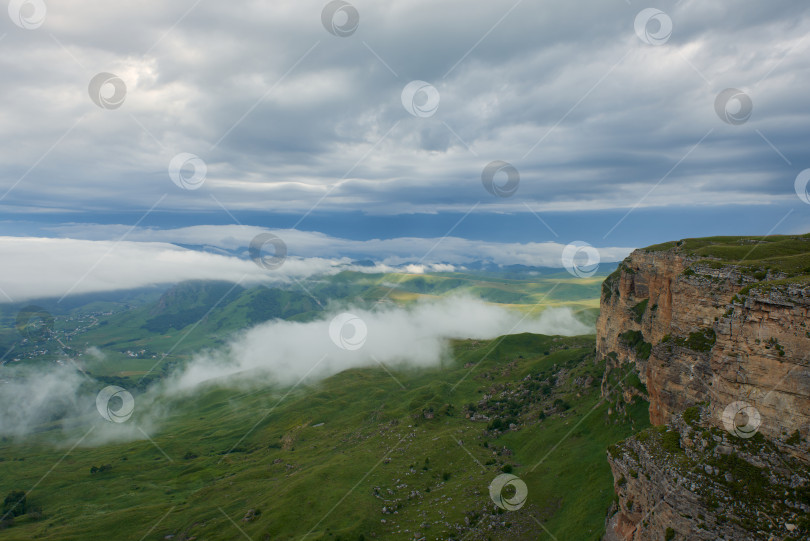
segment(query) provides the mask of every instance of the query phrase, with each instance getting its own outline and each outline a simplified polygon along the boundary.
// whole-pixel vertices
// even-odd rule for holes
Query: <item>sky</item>
[[[640,3],[634,0],[541,1],[258,1],[237,5],[200,0],[119,2],[12,0],[0,26],[0,141],[0,302],[29,297],[43,284],[50,294],[112,289],[200,276],[242,276],[242,261],[224,260],[245,253],[258,232],[271,231],[283,239],[290,258],[289,274],[318,272],[359,256],[387,264],[463,264],[475,260],[563,267],[560,255],[567,244],[583,241],[596,247],[603,261],[618,261],[635,248],[682,237],[810,232],[807,190],[810,130],[810,6],[803,2],[679,1]],[[218,254],[194,253],[199,246],[231,251]]]

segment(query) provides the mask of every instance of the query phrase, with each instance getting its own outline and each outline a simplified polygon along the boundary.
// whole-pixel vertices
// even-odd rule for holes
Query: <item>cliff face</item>
[[[672,415],[698,403],[709,402],[715,426],[722,427],[722,412],[732,402],[743,401],[754,405],[761,415],[760,433],[773,438],[787,437],[797,430],[805,437],[810,431],[810,329],[808,325],[810,289],[788,284],[757,289],[758,279],[739,267],[682,255],[671,249],[664,251],[635,250],[603,284],[600,315],[597,324],[597,352],[608,360],[609,368],[626,363],[635,363],[641,380],[647,386],[650,403],[650,419],[653,424],[665,424]],[[769,279],[780,277],[768,274]]]
[[[617,511],[608,521],[606,541],[691,540],[711,541],[721,539],[730,541],[807,539],[810,523],[810,476],[802,463],[789,455],[799,450],[788,444],[776,445],[762,437],[749,440],[738,438],[718,428],[706,428],[700,420],[710,414],[706,408],[693,408],[694,418],[688,422],[676,415],[668,427],[655,427],[609,449],[609,461],[614,477],[618,503]]]
[[[639,541],[649,539],[806,539],[810,534],[810,393],[810,279],[810,237],[787,238],[778,249],[788,254],[782,258],[773,246],[762,249],[769,257],[752,262],[747,256],[764,241],[740,238],[720,249],[736,255],[737,259],[713,257],[680,242],[633,252],[603,284],[600,315],[597,324],[597,352],[607,365],[602,391],[606,396],[613,392],[617,374],[629,374],[627,367],[635,367],[650,402],[650,421],[657,426],[610,449],[608,460],[613,471],[618,504],[608,522],[605,540]],[[696,239],[691,246],[712,247],[709,239]]]

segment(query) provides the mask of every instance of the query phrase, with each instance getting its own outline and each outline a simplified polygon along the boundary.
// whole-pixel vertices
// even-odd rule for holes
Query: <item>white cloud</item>
[[[522,264],[532,266],[561,267],[560,256],[564,245],[556,242],[490,242],[453,237],[437,238],[402,237],[386,239],[354,240],[331,236],[324,233],[286,229],[273,231],[284,240],[290,252],[301,257],[354,258],[368,258],[387,265],[396,265],[420,262],[430,264],[429,271],[453,270],[440,264],[461,265],[475,261],[488,260],[501,265]],[[218,226],[207,225],[168,229],[139,228],[132,230],[127,236],[128,240],[214,247],[235,252],[244,249],[253,237],[266,230],[262,228],[232,225]],[[53,232],[62,236],[92,240],[105,240],[128,231],[130,227],[122,225],[72,224],[49,228]],[[632,247],[599,247],[602,262],[619,261],[628,255]]]
[[[348,306],[342,307],[363,323],[361,336],[348,329],[334,328],[335,317],[344,312],[334,310],[315,321],[304,323],[276,320],[267,322],[235,334],[228,345],[220,349],[199,352],[189,362],[143,393],[135,395],[135,407],[131,419],[121,424],[103,421],[96,408],[96,395],[105,385],[91,380],[76,370],[71,363],[45,369],[15,367],[14,377],[7,381],[0,380],[0,436],[22,437],[41,430],[44,423],[55,423],[67,430],[79,428],[84,433],[90,424],[94,430],[85,433],[84,446],[140,439],[159,429],[162,421],[174,411],[172,403],[205,386],[215,385],[230,388],[281,387],[314,382],[351,368],[374,367],[382,363],[389,369],[436,367],[450,358],[449,339],[491,339],[502,335],[527,332],[555,335],[574,335],[592,332],[591,328],[578,321],[569,309],[551,308],[526,316],[518,312],[468,297],[451,297],[430,301],[421,301],[410,307],[385,307],[369,310]],[[345,350],[339,346],[342,335],[354,346]],[[93,350],[95,358],[103,354]]]
[[[527,317],[517,312],[468,297],[450,297],[432,301],[421,301],[412,307],[384,307],[377,310],[366,310],[348,306],[344,311],[358,317],[364,324],[359,337],[349,324],[344,330],[351,343],[363,345],[357,349],[342,349],[330,337],[330,324],[339,313],[333,312],[316,321],[303,323],[276,320],[261,324],[240,334],[224,349],[200,353],[167,383],[168,393],[192,390],[204,383],[229,384],[229,378],[235,378],[230,384],[245,385],[267,384],[292,385],[303,379],[317,380],[350,368],[368,366],[386,365],[416,367],[436,366],[449,355],[448,339],[489,339],[506,334],[529,333],[574,335],[592,332],[590,328],[577,320],[569,309],[551,308]]]
[[[24,377],[17,376],[9,381],[0,381],[0,436],[20,436],[37,429],[40,424],[52,418],[58,418],[66,413],[73,416],[78,415],[89,402],[88,395],[80,390],[84,377],[74,369],[60,368],[55,370],[28,371]]]
[[[0,258],[5,264],[0,278],[0,300],[6,302],[83,293],[111,291],[191,280],[219,280],[247,284],[287,281],[349,269],[365,272],[383,272],[402,271],[415,274],[452,271],[474,261],[485,260],[501,265],[520,264],[531,266],[561,267],[562,243],[490,243],[452,237],[441,239],[403,238],[362,241],[335,238],[321,233],[281,230],[275,232],[286,244],[290,255],[278,270],[265,270],[247,258],[247,247],[254,236],[264,230],[260,228],[233,226],[203,226],[169,230],[138,229],[131,232],[125,241],[101,240],[116,236],[123,226],[72,225],[64,229],[65,233],[97,240],[62,238],[0,237]],[[599,249],[603,261],[619,261],[630,252],[630,248],[607,247]],[[186,249],[171,243],[203,246],[224,250],[218,253]],[[352,259],[372,259],[376,264],[370,267],[352,265]]]
[[[141,395],[136,402],[136,409],[140,408],[138,417],[127,423],[116,423],[105,421],[99,413],[96,404],[96,397],[105,384],[97,382],[78,371],[72,363],[64,361],[59,365],[51,365],[47,368],[15,367],[4,367],[4,371],[13,370],[13,377],[6,380],[0,379],[0,437],[25,438],[31,434],[44,432],[43,439],[59,446],[66,446],[65,432],[84,435],[80,441],[83,446],[97,446],[112,442],[139,440],[144,438],[144,432],[150,433],[158,421],[165,413],[154,400],[159,397],[154,394]],[[52,431],[55,427],[62,430]]]
[[[0,257],[4,262],[4,271],[0,277],[0,288],[6,295],[5,302],[47,297],[60,297],[70,294],[110,291],[191,280],[220,280],[246,284],[286,279],[330,272],[340,263],[320,258],[288,258],[280,272],[265,271],[249,260],[185,249],[167,243],[95,241],[67,239],[0,237]]]

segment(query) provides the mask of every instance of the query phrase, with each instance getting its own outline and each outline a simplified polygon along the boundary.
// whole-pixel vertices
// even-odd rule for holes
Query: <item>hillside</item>
[[[382,367],[347,371],[314,385],[293,390],[260,388],[240,392],[214,388],[159,404],[157,410],[167,413],[150,429],[146,418],[133,416],[134,425],[147,427],[151,439],[70,449],[87,428],[60,435],[64,445],[54,449],[48,432],[26,442],[3,441],[0,445],[0,487],[4,494],[34,486],[27,499],[28,512],[7,522],[0,539],[99,539],[114,531],[119,539],[235,539],[243,533],[251,539],[536,539],[543,529],[559,539],[594,540],[602,536],[604,514],[613,499],[611,475],[603,450],[646,426],[646,403],[636,399],[621,416],[600,399],[599,385],[605,362],[595,361],[592,336],[568,338],[523,334],[486,341],[458,341],[443,367],[416,371]],[[487,486],[505,470],[525,481],[530,497],[521,509],[508,512],[493,505]]]
[[[26,438],[4,437],[0,442],[0,496],[5,497],[0,539],[98,539],[115,530],[123,539],[232,539],[241,529],[252,539],[418,539],[417,532],[427,539],[533,539],[545,528],[560,538],[593,540],[603,535],[603,517],[612,499],[610,468],[603,458],[604,448],[647,426],[645,402],[638,398],[620,412],[607,405],[598,392],[605,363],[595,361],[592,336],[566,337],[525,334],[454,342],[438,367],[414,369],[395,363],[345,370],[324,380],[284,386],[262,376],[220,386],[203,386],[190,393],[157,391],[171,373],[183,369],[195,354],[223,346],[242,330],[271,319],[310,324],[339,309],[419,306],[425,301],[462,294],[533,317],[549,307],[568,306],[585,322],[594,323],[601,277],[578,280],[565,273],[533,268],[476,269],[462,273],[406,274],[345,272],[275,287],[241,286],[223,282],[185,282],[164,289],[92,298],[63,307],[56,301],[41,300],[42,309],[54,315],[49,332],[21,342],[14,324],[14,306],[3,306],[12,349],[0,374],[0,384],[33,377],[83,378],[76,396],[55,396],[32,407],[48,413],[39,426],[28,426]],[[106,385],[119,385],[134,395],[134,417],[118,428],[99,417],[94,396]],[[492,503],[489,483],[508,470],[525,482],[531,495],[523,508],[508,512]],[[64,417],[62,405],[79,417]]]

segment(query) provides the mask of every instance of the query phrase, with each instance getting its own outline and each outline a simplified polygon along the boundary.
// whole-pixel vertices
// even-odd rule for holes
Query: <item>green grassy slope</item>
[[[634,404],[623,418],[608,415],[607,406],[599,402],[599,386],[604,366],[593,361],[593,336],[566,338],[523,334],[487,341],[459,341],[453,345],[453,355],[440,367],[415,371],[382,366],[346,371],[308,388],[242,391],[210,389],[163,404],[168,414],[147,440],[70,449],[86,428],[65,437],[62,449],[37,440],[0,443],[0,495],[33,487],[27,503],[42,510],[17,518],[14,525],[0,532],[0,539],[167,539],[236,539],[244,536],[254,539],[413,539],[416,531],[431,539],[551,539],[537,521],[558,539],[595,541],[602,535],[605,513],[613,497],[612,478],[604,456],[606,447],[647,426],[646,403]],[[517,511],[499,511],[488,497],[488,485],[496,475],[509,468],[529,486],[527,504]],[[90,474],[91,468],[110,464],[109,470]],[[485,415],[489,420],[470,420],[467,415]],[[129,423],[141,423],[137,411]]]
[[[788,276],[804,276],[810,274],[810,234],[802,235],[777,235],[758,237],[709,237],[674,241],[648,247],[643,250],[650,252],[672,250],[683,254],[740,266],[749,269],[782,273]]]

